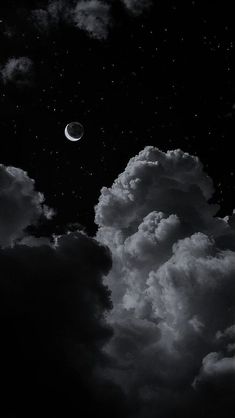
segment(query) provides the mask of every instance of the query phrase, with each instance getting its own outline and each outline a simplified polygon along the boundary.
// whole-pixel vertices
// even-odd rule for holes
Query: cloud
[[[132,14],[137,16],[141,14],[145,11],[149,9],[152,5],[152,0],[121,0],[129,12],[133,13]]]
[[[18,416],[41,416],[42,412],[44,416],[62,416],[82,413],[85,407],[90,417],[90,411],[97,407],[93,386],[99,385],[101,395],[103,382],[95,372],[96,365],[104,362],[105,358],[101,351],[101,347],[111,334],[111,329],[104,322],[104,312],[111,307],[109,291],[102,283],[102,276],[110,270],[111,262],[109,251],[94,240],[79,232],[57,237],[52,244],[28,245],[18,244],[11,248],[0,250],[1,279],[0,286],[2,300],[0,309],[1,327],[1,375],[0,379],[3,386],[1,411],[7,411]],[[109,389],[107,395],[109,399]]]
[[[31,19],[35,27],[43,33],[47,32],[52,28],[56,28],[62,22],[70,26],[73,26],[83,31],[93,39],[102,41],[108,38],[111,29],[115,22],[113,19],[113,9],[114,1],[98,0],[83,0],[66,2],[63,0],[52,0],[43,8],[35,9],[31,12]],[[122,0],[118,2],[123,3],[127,11],[137,17],[150,8],[152,4],[152,0]]]
[[[67,3],[62,0],[51,0],[44,9],[36,9],[32,11],[32,20],[34,24],[39,30],[44,31],[57,26],[61,22],[71,25],[87,33],[92,38],[102,40],[107,38],[111,24],[111,5],[104,1],[96,0],[87,0]]]
[[[111,22],[110,5],[102,1],[98,0],[87,0],[85,1],[79,1],[74,9],[72,14],[75,25],[80,29],[85,31],[92,37],[99,40],[106,39],[108,35],[109,27],[111,26]]]
[[[26,233],[25,228],[36,223],[43,217],[50,218],[52,212],[44,203],[43,195],[35,191],[33,180],[22,169],[0,165],[0,265],[1,269],[0,284],[1,303],[0,308],[1,337],[0,360],[1,373],[0,382],[2,387],[1,416],[7,417],[18,416],[33,417],[50,416],[81,416],[85,410],[86,416],[93,416],[97,408],[103,408],[103,417],[109,416],[102,405],[114,405],[117,415],[121,413],[123,399],[122,390],[98,374],[98,367],[105,367],[108,358],[102,351],[103,344],[112,336],[112,329],[105,321],[105,312],[111,309],[110,291],[103,283],[103,276],[107,274],[111,267],[111,258],[109,249],[82,232],[75,230],[59,236],[45,237],[35,237]]]
[[[235,308],[234,300],[235,290],[235,237],[231,219],[222,219],[215,217],[218,207],[207,202],[213,196],[213,187],[211,179],[206,175],[198,158],[178,150],[164,153],[154,147],[147,147],[131,160],[123,173],[119,175],[111,188],[103,188],[96,210],[96,221],[99,227],[97,238],[111,249],[113,257],[113,267],[107,278],[107,282],[112,292],[113,309],[108,315],[108,320],[114,330],[114,335],[105,349],[113,359],[113,365],[110,369],[110,377],[123,387],[129,399],[135,398],[138,405],[138,411],[135,416],[142,417],[154,417],[157,410],[159,418],[180,414],[199,413],[198,406],[203,397],[203,409],[210,415],[209,388],[195,383],[203,380],[210,370],[211,383],[218,370],[226,374],[232,361],[232,356],[214,353],[226,353],[227,345],[224,338],[218,339],[218,332],[226,334],[234,322]],[[218,403],[225,399],[225,395],[222,391],[218,396],[218,402],[214,401],[213,410],[216,417]]]
[[[5,84],[10,82],[15,84],[18,86],[22,86],[31,85],[31,84],[33,80],[33,62],[30,58],[26,57],[11,57],[13,58],[9,58],[5,65],[1,67],[0,71],[2,79]]]
[[[221,332],[220,330],[216,333],[216,338],[219,343],[220,347],[224,351],[216,352],[212,352],[208,354],[203,358],[201,368],[198,375],[194,380],[193,385],[196,389],[203,384],[212,384],[215,386],[223,386],[224,389],[227,388],[227,394],[231,389],[234,397],[235,393],[235,323]]]
[[[163,212],[171,214],[185,215],[190,223],[192,215],[201,226],[204,222],[206,228],[207,222],[216,213],[217,207],[207,204],[207,200],[213,195],[213,188],[212,183],[208,176],[203,172],[203,167],[197,158],[184,153],[180,150],[170,151],[166,154],[152,147],[148,147],[136,157],[132,158],[128,164],[126,170],[118,178],[111,189],[103,188],[96,214],[96,218],[97,222],[100,226],[118,228],[124,232],[127,228],[134,231],[146,215],[153,211]]]
[[[45,8],[35,9],[31,12],[31,17],[32,21],[36,28],[42,32],[46,32],[50,29],[58,26],[60,22],[66,21],[67,15],[69,12],[69,8],[67,4],[62,0],[53,0],[48,2],[47,6]]]
[[[4,247],[13,245],[16,240],[22,238],[25,234],[25,229],[30,225],[37,223],[40,218],[43,217],[50,219],[54,212],[45,205],[43,195],[34,189],[34,182],[22,169],[0,165],[0,246]]]
[[[194,385],[198,385],[200,382],[205,381],[212,379],[213,381],[217,378],[220,383],[221,376],[226,376],[227,380],[229,376],[232,376],[235,385],[235,357],[224,357],[220,354],[216,352],[213,352],[208,354],[204,359],[203,357],[202,366],[199,375],[194,381]]]
[[[52,214],[44,204],[43,196],[35,190],[34,182],[22,169],[0,166],[0,264],[1,268],[0,293],[1,348],[0,353],[2,393],[1,415],[6,416],[93,416],[98,413],[104,417],[145,418],[181,416],[229,417],[234,408],[235,296],[235,235],[232,215],[223,219],[216,217],[218,206],[208,203],[213,193],[213,185],[198,158],[178,150],[165,153],[153,147],[147,147],[132,159],[110,188],[103,187],[96,210],[97,238],[92,238],[75,229],[60,236],[38,237],[27,234],[27,227]]]

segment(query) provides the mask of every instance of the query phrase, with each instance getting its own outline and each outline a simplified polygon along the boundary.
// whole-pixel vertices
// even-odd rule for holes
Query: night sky
[[[45,193],[47,202],[57,210],[56,222],[60,225],[69,222],[79,222],[90,232],[94,232],[93,208],[97,201],[102,186],[109,186],[126,165],[129,159],[147,145],[152,145],[164,150],[178,148],[199,156],[216,185],[216,201],[221,204],[223,215],[231,212],[234,206],[234,169],[233,148],[235,88],[234,75],[234,33],[232,9],[226,3],[222,8],[220,2],[186,1],[173,1],[155,2],[149,10],[138,16],[126,12],[124,6],[114,1],[112,12],[112,26],[106,39],[101,40],[93,39],[83,31],[73,27],[60,16],[59,21],[46,30],[42,30],[32,23],[31,11],[46,3],[36,1],[24,2],[8,1],[1,9],[1,66],[11,57],[28,56],[33,62],[30,86],[17,86],[12,82],[1,86],[1,162],[24,168],[36,182],[37,188]],[[70,143],[64,139],[64,125],[72,120],[79,121],[85,126],[85,138],[79,143]]]
[[[2,0],[0,7],[0,157],[0,384],[3,388],[0,395],[0,418],[111,418],[230,418],[235,407],[235,179],[234,156],[235,112],[235,43],[233,2],[197,0]],[[79,122],[84,127],[84,137],[72,143],[65,136],[65,126],[71,122]]]

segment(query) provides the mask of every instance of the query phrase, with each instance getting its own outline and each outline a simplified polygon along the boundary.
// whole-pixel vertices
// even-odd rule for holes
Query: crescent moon
[[[75,138],[71,136],[68,132],[68,125],[70,124],[67,124],[65,128],[65,131],[64,131],[66,138],[73,142],[80,140],[82,138]]]

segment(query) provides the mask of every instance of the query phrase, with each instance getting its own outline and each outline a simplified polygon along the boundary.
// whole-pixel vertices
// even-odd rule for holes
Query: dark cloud
[[[111,249],[113,257],[113,267],[106,280],[112,291],[113,309],[107,317],[114,330],[114,335],[105,350],[113,357],[115,366],[110,369],[110,376],[124,388],[130,399],[134,396],[140,410],[134,415],[141,417],[164,417],[174,415],[198,413],[198,403],[203,393],[207,393],[215,378],[220,380],[220,376],[234,375],[234,344],[230,342],[228,354],[225,338],[218,338],[219,333],[227,335],[234,323],[235,307],[234,301],[235,291],[235,236],[231,226],[231,219],[222,219],[215,217],[218,207],[208,203],[213,193],[212,183],[197,158],[178,150],[164,153],[152,147],[147,147],[129,162],[125,170],[115,181],[111,188],[103,188],[96,210],[96,221],[99,226],[97,237]],[[204,416],[209,416],[209,395],[203,400]],[[213,416],[217,413],[216,406],[224,396],[224,392],[218,393],[218,402],[214,401]],[[207,386],[201,385],[206,380]]]
[[[3,387],[1,408],[20,415],[35,416],[65,416],[64,414],[81,413],[86,407],[88,417],[95,406],[91,402],[95,402],[92,386],[104,384],[95,373],[95,367],[105,361],[100,349],[111,333],[111,329],[104,323],[103,314],[111,307],[109,291],[102,283],[102,277],[109,270],[111,262],[108,250],[92,239],[81,233],[72,233],[65,236],[57,237],[53,244],[36,246],[16,245],[12,248],[0,251],[1,278],[0,284],[1,292],[1,382]]]
[[[5,84],[10,82],[15,84],[18,86],[22,86],[31,85],[33,80],[33,62],[30,58],[26,57],[12,57],[8,59],[8,60],[0,69],[1,76],[3,81]]]
[[[117,415],[121,411],[123,396],[120,389],[99,375],[98,367],[105,367],[107,359],[101,348],[113,333],[111,327],[105,323],[104,315],[111,307],[110,293],[107,287],[103,285],[103,276],[107,274],[111,266],[111,259],[109,250],[94,239],[88,237],[85,233],[76,231],[49,238],[37,238],[26,234],[25,228],[43,216],[49,216],[51,211],[43,205],[43,196],[34,190],[34,183],[25,172],[17,168],[1,166],[0,173],[0,235],[1,239],[0,260],[1,275],[0,282],[1,303],[0,308],[1,340],[0,356],[1,380],[1,396],[0,415],[4,417],[75,416],[93,416],[94,411],[102,407],[105,417],[104,400],[108,410],[108,404],[116,405]]]

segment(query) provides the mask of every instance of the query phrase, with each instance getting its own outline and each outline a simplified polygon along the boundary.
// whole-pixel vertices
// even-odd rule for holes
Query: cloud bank
[[[235,397],[235,243],[234,214],[223,219],[216,217],[218,207],[209,203],[213,190],[212,180],[206,175],[198,158],[178,150],[165,153],[153,147],[147,147],[131,160],[110,188],[103,187],[96,209],[97,237],[92,238],[77,230],[58,236],[39,238],[30,235],[27,227],[53,214],[44,204],[43,195],[36,191],[34,182],[22,169],[0,166],[0,293],[2,298],[0,308],[1,334],[1,382],[3,387],[1,408],[1,415],[5,417],[90,416],[137,418],[204,417],[230,417]]]
[[[129,162],[125,170],[115,181],[111,188],[103,188],[96,210],[96,221],[99,226],[97,238],[111,249],[113,257],[113,267],[107,278],[107,282],[112,291],[113,309],[108,315],[108,320],[114,330],[114,335],[105,350],[113,357],[114,364],[110,371],[110,376],[123,387],[129,399],[134,398],[139,406],[134,416],[147,417],[160,417],[184,415],[198,413],[198,404],[203,392],[205,416],[214,416],[225,407],[226,402],[234,404],[233,398],[235,377],[234,359],[235,289],[235,236],[228,220],[214,217],[219,207],[207,203],[213,193],[212,183],[198,159],[179,150],[164,153],[152,147],[147,147]],[[211,407],[210,390],[216,387],[225,389],[219,391]]]

